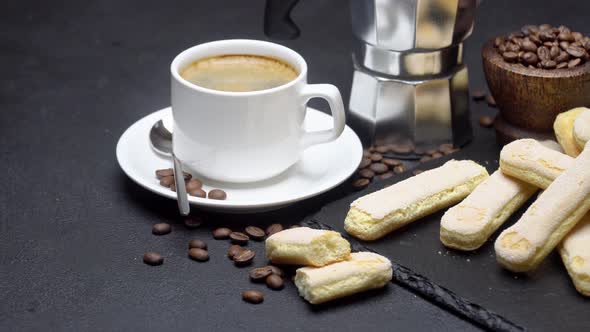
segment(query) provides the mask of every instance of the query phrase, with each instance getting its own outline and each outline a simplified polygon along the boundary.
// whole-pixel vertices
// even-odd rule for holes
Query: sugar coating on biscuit
[[[305,226],[281,231],[267,238],[265,244],[267,257],[272,263],[303,265],[320,266],[347,259],[351,252],[349,242],[342,237],[340,233],[333,231],[312,229]]]
[[[505,175],[498,169],[489,178],[484,181],[464,200],[459,204],[449,209],[443,216],[441,220],[440,239],[445,246],[462,250],[474,250],[480,247],[489,237],[499,227],[527,200],[538,190],[535,186]]]
[[[554,128],[555,136],[567,155],[574,157],[578,156],[581,153],[582,149],[577,143],[574,137],[573,131],[574,129],[574,123],[576,119],[581,113],[586,111],[588,109],[584,107],[579,107],[570,110],[566,112],[561,113],[557,116],[553,126]]]
[[[327,265],[319,268],[307,267],[297,269],[294,281],[299,291],[299,294],[312,304],[317,304],[325,302],[371,289],[380,288],[386,285],[392,278],[392,268],[391,263],[386,257],[370,252],[360,252],[351,254],[348,260]]]
[[[498,261],[508,269],[518,272],[528,271],[536,267],[549,252],[554,249],[561,240],[590,209],[590,143],[586,149],[575,159],[573,164],[548,187],[528,209],[517,223],[502,232],[495,243],[495,249]]]
[[[590,141],[590,109],[586,108],[586,110],[578,115],[575,120],[574,125],[573,134],[577,144],[580,149],[584,147],[586,143]]]
[[[348,233],[363,240],[374,240],[383,236],[390,232],[422,217],[454,204],[464,198],[480,183],[489,176],[485,168],[470,160],[451,160],[440,167],[424,172],[388,187],[360,198],[353,202],[345,220],[345,228]]]
[[[556,178],[573,164],[574,158],[547,147],[533,139],[519,139],[504,146],[500,154],[500,168],[503,173],[534,185],[541,188],[547,188],[551,183]]]
[[[584,217],[568,234],[564,239],[560,245],[559,250],[561,257],[576,288],[579,292],[586,296],[590,296],[590,212],[584,216]]]

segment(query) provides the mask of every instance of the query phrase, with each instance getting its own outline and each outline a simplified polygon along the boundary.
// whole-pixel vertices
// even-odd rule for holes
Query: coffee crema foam
[[[264,90],[269,89],[283,85],[297,78],[299,74],[292,66],[283,61],[274,58],[256,55],[220,55],[197,60],[180,71],[181,77],[194,84],[202,87],[215,90],[235,92],[243,92]]]

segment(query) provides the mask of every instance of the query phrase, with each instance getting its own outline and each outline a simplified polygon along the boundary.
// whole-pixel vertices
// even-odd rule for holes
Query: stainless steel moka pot
[[[350,0],[353,32],[357,40],[353,54],[354,71],[349,106],[349,115],[354,128],[367,144],[409,144],[421,149],[449,141],[460,147],[471,139],[472,133],[469,114],[468,77],[467,69],[463,63],[463,43],[472,32],[477,0]],[[271,37],[294,38],[299,35],[299,30],[289,17],[289,13],[299,0],[267,0],[264,31]]]

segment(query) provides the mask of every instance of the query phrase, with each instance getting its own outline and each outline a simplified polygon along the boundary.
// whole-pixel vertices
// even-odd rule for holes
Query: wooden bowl
[[[544,137],[553,137],[553,122],[558,114],[573,108],[583,106],[590,106],[590,60],[580,66],[571,68],[547,70],[541,69],[534,69],[506,62],[494,47],[493,39],[485,43],[482,52],[484,71],[489,89],[496,102],[499,110],[502,123],[495,126],[499,140],[504,144],[515,139],[527,137],[539,138]]]

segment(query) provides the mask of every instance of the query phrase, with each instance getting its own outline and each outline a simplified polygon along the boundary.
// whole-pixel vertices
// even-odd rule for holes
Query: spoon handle
[[[174,176],[176,189],[178,206],[180,214],[183,216],[187,216],[189,214],[190,210],[184,177],[182,170],[182,166],[180,162],[172,152],[172,158],[174,162]]]

